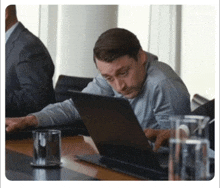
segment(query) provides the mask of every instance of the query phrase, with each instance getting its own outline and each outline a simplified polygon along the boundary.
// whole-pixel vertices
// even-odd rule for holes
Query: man
[[[182,81],[172,69],[167,65],[158,61],[157,57],[147,52],[143,51],[138,40],[134,34],[124,29],[116,28],[105,31],[98,39],[93,50],[95,64],[100,73],[82,92],[110,96],[127,98],[142,128],[163,129],[170,128],[157,122],[160,122],[161,115],[190,114],[190,97],[186,87]],[[38,112],[26,117],[11,119],[6,119],[6,131],[10,132],[28,127],[61,125],[73,122],[75,119],[80,118],[72,100],[71,99],[60,103],[50,105]]]
[[[22,23],[18,21],[16,14],[16,9],[15,5],[11,5],[6,8],[6,29],[5,27],[6,35],[6,117],[15,117],[24,116],[30,113],[35,112],[40,110],[49,104],[55,102],[55,96],[53,86],[52,79],[54,72],[54,66],[51,58],[47,50],[41,41],[24,27]]]

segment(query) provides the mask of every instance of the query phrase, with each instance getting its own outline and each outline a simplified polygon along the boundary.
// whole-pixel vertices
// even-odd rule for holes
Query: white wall
[[[40,11],[39,7],[41,6],[37,5],[16,5],[17,14],[18,20],[20,20],[31,32],[37,36],[39,36],[39,23],[40,17],[39,11]]]
[[[143,49],[147,51],[148,50],[149,34],[149,26],[150,6],[148,5],[119,5],[118,11],[118,27],[127,29],[135,34],[139,40]]]
[[[191,97],[196,93],[200,94],[209,99],[215,98],[215,62],[215,56],[219,54],[215,54],[215,34],[217,27],[215,26],[216,16],[216,11],[214,6],[204,5],[184,5],[182,13],[182,34],[181,57],[181,77],[189,89]]]
[[[56,74],[57,76],[61,74],[77,76],[86,77],[95,77],[98,72],[95,65],[93,61],[93,48],[96,41],[99,36],[105,31],[113,27],[117,27],[117,6],[111,5],[72,5],[59,5],[58,12],[58,21],[57,48],[57,52],[56,63],[57,67]]]
[[[180,43],[181,29],[180,25],[181,21],[181,6],[179,5],[153,5],[150,7],[149,34],[148,51],[158,56],[159,61],[165,62],[165,63],[169,64],[178,75],[180,74],[179,66],[180,62]]]
[[[41,28],[47,24],[42,24],[47,19],[45,23],[50,22],[52,17],[58,31],[52,34],[49,28],[44,28],[41,32],[41,38],[48,48],[56,65],[56,77],[61,73],[70,75],[87,77],[88,76],[94,76],[97,72],[92,61],[92,49],[97,38],[105,29],[116,26],[115,16],[117,16],[116,9],[110,11],[107,5],[104,7],[95,6],[88,8],[85,7],[77,10],[76,5],[66,6],[57,5],[59,6],[53,10],[53,14],[46,18],[41,16]],[[202,5],[182,5],[181,28],[181,35],[180,48],[179,52],[181,56],[177,63],[180,68],[179,73],[189,90],[192,97],[196,92],[210,99],[215,98],[215,62],[215,56],[219,54],[215,54],[215,22],[216,12],[214,6]],[[154,42],[149,45],[149,27],[153,25],[149,25],[150,17],[150,6],[128,5],[119,5],[118,12],[118,27],[123,27],[130,30],[136,34],[140,41],[143,48],[148,51],[150,46],[155,45]],[[18,18],[34,33],[39,33],[39,6],[32,7],[35,5],[24,6],[18,5]],[[160,34],[160,38],[163,42],[157,42],[156,46],[161,49],[158,53],[160,59],[168,57],[166,48],[170,47],[170,44],[166,44],[167,39],[172,35],[171,34]],[[173,7],[165,6],[157,7],[158,13],[162,19],[162,23],[164,19],[162,15],[169,10],[170,18],[172,25],[172,16],[175,16],[175,11],[173,15]],[[151,34],[161,33],[163,28],[167,25],[159,25],[157,30]],[[176,50],[174,45],[170,50]],[[43,31],[50,32],[44,35]],[[154,18],[157,19],[157,12]],[[106,24],[106,20],[111,25]],[[53,16],[54,12],[57,17]],[[171,24],[166,27],[171,27]],[[165,62],[169,63],[166,59]],[[43,10],[41,6],[41,11]]]
[[[31,31],[39,31],[37,32],[32,32],[37,35],[47,47],[51,55],[55,65],[54,86],[59,75],[63,74],[72,76],[91,77],[95,77],[98,72],[93,61],[93,47],[99,35],[110,28],[117,27],[118,7],[117,5],[44,5],[36,6],[36,10],[31,12],[26,10],[30,8],[29,6],[17,5],[19,20],[23,22],[26,27]],[[30,20],[31,24],[25,20],[29,15],[40,17],[40,20]],[[35,28],[31,27],[35,22]]]

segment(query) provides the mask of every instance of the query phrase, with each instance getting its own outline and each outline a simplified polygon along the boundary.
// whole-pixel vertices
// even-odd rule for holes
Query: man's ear
[[[140,64],[145,64],[145,63],[147,60],[147,56],[145,52],[141,49],[140,48],[138,56],[140,57],[138,57],[140,62],[142,63]]]

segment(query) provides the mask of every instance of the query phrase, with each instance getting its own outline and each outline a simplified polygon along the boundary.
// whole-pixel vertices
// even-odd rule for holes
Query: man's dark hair
[[[114,29],[110,29],[105,32],[100,36],[95,44],[93,51],[93,53],[94,63],[96,58],[99,60],[107,62],[111,62],[115,60],[120,57],[127,55],[137,61],[138,53],[141,48],[140,42],[134,34],[127,30],[119,28],[112,28]]]

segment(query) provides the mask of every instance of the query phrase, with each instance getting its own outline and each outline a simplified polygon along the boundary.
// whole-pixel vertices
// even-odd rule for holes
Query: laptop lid
[[[123,161],[156,169],[156,168],[160,168],[158,161],[155,154],[152,150],[149,144],[148,140],[139,124],[139,123],[129,103],[126,99],[120,98],[110,97],[91,94],[78,92],[74,91],[70,91],[71,93],[71,97],[85,125],[97,148],[100,154],[100,155]]]

